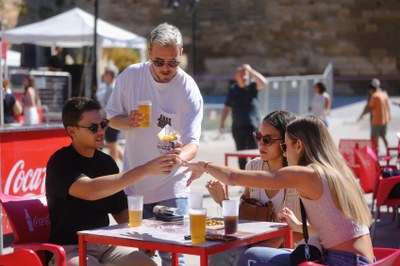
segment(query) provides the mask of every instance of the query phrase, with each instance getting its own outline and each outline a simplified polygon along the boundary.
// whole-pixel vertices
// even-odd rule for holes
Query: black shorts
[[[115,142],[119,139],[120,131],[110,127],[109,126],[106,130],[105,134],[105,138],[106,142]]]

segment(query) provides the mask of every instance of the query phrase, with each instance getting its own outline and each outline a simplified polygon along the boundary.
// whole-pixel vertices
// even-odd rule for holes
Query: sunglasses
[[[89,130],[92,134],[96,134],[100,126],[103,130],[108,126],[110,120],[104,119],[99,123],[97,124],[92,124],[89,126],[85,126],[75,125],[75,127],[81,128],[85,128]]]
[[[174,60],[169,60],[157,59],[153,59],[155,60],[151,60],[154,66],[159,67],[165,66],[163,65],[166,63],[167,63],[169,67],[174,68],[176,68],[180,63],[180,61]]]
[[[284,138],[278,138],[274,139],[267,136],[263,136],[260,131],[255,131],[254,133],[253,131],[253,136],[256,142],[259,142],[261,139],[265,146],[270,147],[274,142],[278,140],[282,140]]]
[[[287,144],[289,143],[293,143],[298,141],[296,140],[291,141],[282,143],[280,143],[281,150],[285,153],[287,149]]]

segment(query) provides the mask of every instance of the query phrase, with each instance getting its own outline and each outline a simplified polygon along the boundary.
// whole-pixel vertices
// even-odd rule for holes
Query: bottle
[[[31,218],[27,210],[28,209],[24,209],[25,214],[25,218],[28,225],[29,232],[33,232],[34,230]]]

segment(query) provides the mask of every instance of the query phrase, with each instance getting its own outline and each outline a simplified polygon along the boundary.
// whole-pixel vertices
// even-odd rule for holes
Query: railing
[[[301,116],[307,114],[309,105],[314,93],[314,84],[321,81],[326,85],[328,94],[329,93],[333,101],[333,64],[329,63],[325,69],[323,74],[316,75],[292,76],[270,77],[266,77],[268,80],[268,88],[259,93],[260,113],[261,118],[273,110],[283,110],[290,111]],[[220,115],[224,104],[205,104],[204,110],[203,129],[214,129],[219,127]],[[225,127],[226,129],[230,129],[230,119],[227,119]]]

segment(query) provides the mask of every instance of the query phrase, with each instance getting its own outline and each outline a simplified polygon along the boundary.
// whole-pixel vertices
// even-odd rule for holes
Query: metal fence
[[[310,75],[267,77],[268,83],[268,88],[259,93],[260,115],[262,117],[274,110],[283,110],[290,111],[298,115],[304,115],[310,112],[308,110],[312,98],[314,94],[313,88],[315,83],[322,82],[326,85],[327,91],[330,95],[333,102],[333,64],[329,63],[322,74]],[[204,110],[203,129],[215,129],[219,127],[220,114],[224,104],[205,104]],[[230,129],[230,119],[227,119],[225,127],[226,129]]]

